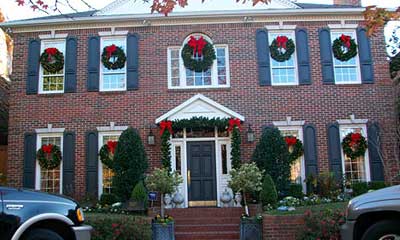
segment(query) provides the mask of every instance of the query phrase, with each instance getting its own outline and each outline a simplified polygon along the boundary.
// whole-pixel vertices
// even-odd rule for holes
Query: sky
[[[15,0],[0,0],[0,7],[5,14],[8,20],[13,20],[31,18],[42,16],[46,15],[42,13],[34,12],[28,7],[18,7]],[[400,0],[362,0],[363,6],[372,5],[377,5],[381,7],[392,8],[400,5]],[[100,9],[115,0],[86,0],[91,6],[97,9]],[[70,0],[71,5],[78,9],[80,11],[90,10],[82,4],[80,0]],[[333,0],[298,0],[296,2],[307,3],[332,4]],[[63,12],[65,13],[72,10],[65,6]],[[49,2],[54,2],[54,0],[44,0],[45,3]],[[191,1],[201,1],[199,0],[189,0],[189,5]],[[233,4],[236,0],[232,0]],[[142,0],[135,0],[140,1]],[[150,14],[150,8],[149,11]]]

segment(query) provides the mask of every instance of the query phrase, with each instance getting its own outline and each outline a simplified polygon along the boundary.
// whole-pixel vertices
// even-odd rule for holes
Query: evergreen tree
[[[115,174],[112,180],[113,192],[123,201],[128,200],[134,187],[138,182],[144,179],[144,174],[148,167],[148,163],[147,158],[142,141],[137,131],[132,128],[129,128],[123,132],[120,137],[115,151],[114,160],[114,172]]]
[[[272,178],[275,183],[278,193],[282,193],[289,188],[288,187],[290,180],[290,170],[291,170],[289,153],[287,147],[286,143],[280,132],[277,128],[268,127],[264,130],[260,139],[253,154],[252,158],[257,164],[259,168],[265,170],[265,173],[269,174]]]
[[[265,206],[269,204],[273,206],[277,203],[278,197],[276,188],[274,183],[270,175],[269,174],[265,174],[264,179],[262,185],[262,189],[260,193],[260,200],[263,206]]]

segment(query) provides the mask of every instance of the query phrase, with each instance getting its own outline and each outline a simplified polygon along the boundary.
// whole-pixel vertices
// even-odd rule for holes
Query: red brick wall
[[[304,225],[304,216],[302,215],[278,216],[268,215],[264,214],[263,217],[263,239],[268,240],[283,240],[281,239],[290,240],[295,240],[297,235],[299,231]]]
[[[334,0],[334,2],[333,0],[334,4],[339,5],[346,5],[361,6],[361,0]]]
[[[12,79],[10,109],[9,154],[8,172],[10,183],[14,186],[22,186],[23,150],[23,134],[38,128],[45,128],[49,122],[56,128],[63,127],[68,131],[75,131],[77,135],[76,144],[76,157],[75,186],[78,196],[82,196],[85,192],[85,132],[100,126],[108,126],[111,121],[119,125],[129,125],[139,130],[144,140],[149,131],[145,126],[154,122],[156,118],[198,93],[200,93],[245,116],[246,120],[245,124],[251,124],[258,138],[262,126],[274,121],[285,120],[288,115],[294,120],[302,120],[316,125],[319,167],[321,171],[328,171],[326,125],[339,119],[348,118],[349,114],[354,113],[356,117],[378,122],[382,125],[383,147],[387,165],[393,173],[397,173],[397,164],[393,161],[394,125],[393,111],[394,107],[394,96],[392,84],[388,74],[388,65],[386,60],[384,39],[382,33],[372,38],[375,78],[375,84],[349,85],[322,85],[317,28],[328,26],[328,22],[294,22],[297,26],[308,28],[312,76],[312,85],[294,86],[273,86],[259,87],[258,80],[255,34],[256,30],[263,27],[265,23],[216,24],[181,26],[159,26],[117,29],[135,32],[140,35],[140,44],[139,89],[135,91],[104,93],[86,91],[87,65],[87,41],[89,36],[108,29],[93,29],[70,31],[64,32],[78,37],[78,84],[76,93],[41,95],[25,95],[28,43],[29,39],[48,32],[15,34],[14,69]],[[180,45],[187,35],[194,32],[201,32],[209,34],[215,44],[229,44],[231,88],[225,89],[168,90],[167,85],[167,47]],[[160,166],[160,139],[157,138],[155,147],[144,144],[152,167]],[[246,143],[243,133],[243,160],[249,160],[256,143]]]

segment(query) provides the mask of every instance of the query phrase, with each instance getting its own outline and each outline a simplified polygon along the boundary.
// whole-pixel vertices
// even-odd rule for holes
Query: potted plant
[[[126,205],[126,210],[131,211],[144,212],[147,208],[148,194],[146,189],[143,183],[143,181],[141,181],[137,183],[132,191],[131,196],[129,200]]]
[[[164,204],[164,194],[171,194],[176,191],[177,186],[183,182],[182,178],[179,174],[175,172],[171,173],[165,168],[156,168],[146,179],[146,185],[149,190],[158,192],[160,194],[161,202],[161,213],[154,218],[152,222],[152,240],[165,239],[175,240],[174,231],[174,223],[173,218],[164,214],[165,207]]]
[[[246,197],[246,193],[259,192],[262,188],[262,181],[263,171],[260,170],[254,162],[241,165],[239,169],[234,169],[230,171],[231,178],[228,182],[228,186],[236,192],[241,192],[243,197],[243,201],[245,210],[245,214],[243,214],[241,218],[240,231],[240,239],[242,240],[249,239],[253,240],[262,239],[262,216],[250,217]]]

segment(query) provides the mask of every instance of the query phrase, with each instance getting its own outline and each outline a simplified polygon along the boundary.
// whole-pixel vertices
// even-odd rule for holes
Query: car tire
[[[25,236],[24,240],[64,240],[60,235],[53,231],[48,229],[44,229],[38,228],[39,229],[34,229],[28,232],[26,238]]]
[[[400,223],[399,221],[391,220],[384,220],[376,223],[369,227],[363,235],[361,240],[378,240],[389,239],[387,240],[396,239],[393,237],[397,236],[397,240],[400,236],[400,229],[399,227]],[[386,236],[387,238],[384,237]]]

